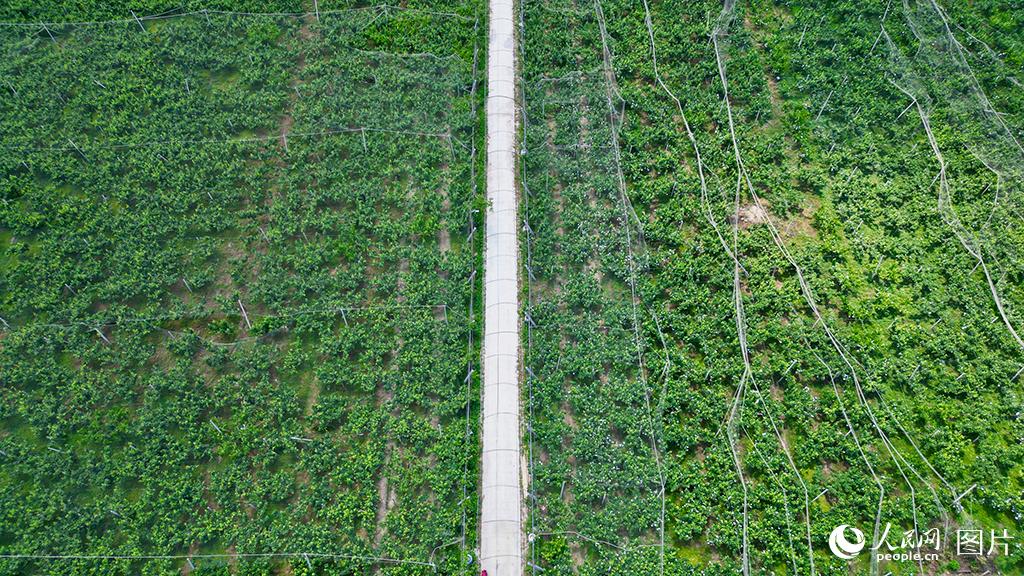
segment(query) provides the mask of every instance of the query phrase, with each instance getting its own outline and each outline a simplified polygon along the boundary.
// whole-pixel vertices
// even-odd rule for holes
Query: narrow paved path
[[[513,0],[490,0],[490,22],[488,56],[487,129],[487,197],[484,294],[485,303],[483,357],[482,487],[481,494],[481,564],[490,576],[520,576],[522,572],[522,501],[520,470],[518,270],[518,224],[515,173],[516,148],[514,18]]]

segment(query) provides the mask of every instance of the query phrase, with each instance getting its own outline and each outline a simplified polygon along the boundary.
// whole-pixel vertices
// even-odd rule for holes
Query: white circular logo
[[[845,524],[836,527],[831,533],[829,539],[829,546],[833,554],[841,559],[848,560],[852,559],[861,552],[865,545],[865,538],[863,532],[856,528]],[[849,541],[846,537],[846,530],[848,529],[853,532],[854,542]]]

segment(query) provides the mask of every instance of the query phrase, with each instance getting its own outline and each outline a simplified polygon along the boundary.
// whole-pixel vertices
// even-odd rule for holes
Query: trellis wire
[[[438,567],[433,561],[434,554],[446,544],[433,549],[429,561],[411,560],[384,557],[308,552],[245,553],[231,554],[144,555],[118,555],[0,554],[0,558],[14,559],[85,560],[119,559],[130,560],[184,559],[213,558],[247,558],[302,557],[309,563],[311,558],[328,558],[373,561],[379,563],[406,564],[432,567],[436,573]],[[477,189],[475,173],[476,149],[476,113],[477,73],[479,54],[478,37],[479,19],[453,14],[394,7],[397,11],[444,15],[474,22],[473,84],[470,92],[472,103],[472,142],[467,143],[452,135],[451,126],[444,132],[401,130],[366,126],[337,128],[313,132],[297,132],[288,134],[293,137],[305,137],[332,134],[356,134],[365,139],[366,132],[373,132],[442,138],[447,141],[454,160],[455,152],[451,144],[457,143],[470,154],[472,188],[474,199]],[[239,305],[248,325],[251,318],[291,318],[311,314],[349,312],[358,310],[410,308],[444,309],[447,322],[447,304],[405,304],[374,306],[352,306],[309,308],[276,314],[248,314],[240,300]],[[52,324],[36,323],[12,327],[3,320],[3,329],[18,329],[40,327],[70,328],[80,326],[94,329],[103,339],[108,340],[98,328],[127,323],[147,323],[158,329],[151,321],[182,319],[183,315],[166,315],[146,318],[123,318],[96,324],[88,322],[74,322],[67,324]],[[183,145],[214,144],[240,142],[260,142],[276,140],[281,136],[274,134],[256,137],[221,139],[182,139],[157,142],[110,144],[98,146],[107,149],[117,149],[178,144]],[[429,53],[395,54],[353,48],[363,54],[396,56],[402,58],[428,58],[463,61],[458,55],[438,56]],[[70,147],[56,147],[26,148],[30,151],[73,151],[83,156],[98,147],[69,141]],[[466,516],[465,507],[469,476],[468,459],[464,465],[462,537],[451,544],[461,543],[464,552],[466,548]],[[277,16],[281,14],[219,12],[203,11],[189,14],[213,15]],[[470,425],[469,420],[471,384],[467,379],[467,404],[466,443],[470,438]],[[138,17],[133,14],[133,19],[109,22],[132,23],[181,15]],[[470,289],[469,316],[471,322],[474,314],[474,293]],[[46,23],[27,23],[23,26],[41,26],[50,34]],[[468,330],[468,348],[473,349],[473,333]],[[470,234],[475,228],[471,209],[469,215]],[[4,144],[4,148],[26,150],[23,146]],[[474,251],[474,270],[467,282],[472,286],[475,273],[475,249]],[[62,25],[90,25],[96,23],[63,23]],[[368,7],[354,10],[372,10],[380,7]],[[290,14],[297,17],[310,15],[306,13]],[[17,26],[22,23],[0,23],[4,25]],[[336,10],[323,13],[346,12],[350,10]],[[214,344],[231,345],[240,342]],[[385,6],[381,10],[386,13],[389,7]],[[190,91],[186,80],[185,88]]]
[[[938,503],[938,499],[933,487],[921,477],[890,441],[878,422],[861,387],[857,371],[848,355],[846,347],[839,341],[820,312],[801,268],[789,252],[770,218],[765,221],[773,241],[786,259],[796,272],[803,296],[816,318],[815,325],[820,322],[831,343],[850,370],[859,397],[899,473],[910,490],[912,514],[915,532],[919,529],[916,500],[916,489],[904,471],[904,465],[923,482]],[[723,100],[728,115],[730,132],[737,163],[738,179],[737,202],[741,187],[745,184],[747,191],[758,208],[764,210],[763,205],[745,169],[739,149],[734,127],[723,58],[717,42],[717,33],[720,28],[716,26],[716,33],[711,37],[714,43],[719,74],[725,96]],[[733,0],[725,0],[722,17],[731,21],[734,4]],[[923,571],[922,561],[918,559],[919,568]]]
[[[726,428],[738,475],[744,491],[743,552],[743,567],[745,574],[749,574],[749,569],[747,488],[742,470],[733,423],[737,412],[737,403],[742,400],[747,382],[753,387],[767,413],[777,440],[803,492],[804,498],[804,513],[810,570],[812,576],[816,573],[814,564],[809,497],[808,489],[774,420],[754,377],[747,344],[747,325],[740,278],[738,235],[740,216],[740,200],[745,170],[736,138],[728,91],[728,85],[721,44],[728,37],[728,28],[733,20],[734,1],[726,0],[711,36],[725,103],[736,165],[737,179],[734,197],[734,212],[732,221],[733,295],[737,332],[744,368]]]
[[[781,491],[783,495],[784,516],[786,523],[786,533],[790,550],[790,560],[794,570],[793,574],[800,574],[796,561],[797,554],[795,548],[790,521],[791,514],[789,509],[788,500],[788,493],[784,484],[767,459],[760,449],[753,435],[740,422],[739,426],[745,437],[749,439],[752,447],[764,464],[772,479]],[[772,419],[769,414],[768,419]]]
[[[953,35],[943,9],[932,0],[930,13],[918,15],[907,6],[904,11],[908,24],[921,45],[917,55],[928,66],[967,82],[966,94],[962,94],[951,88],[938,90],[952,109],[951,116],[967,125],[989,131],[984,140],[972,154],[997,176],[997,192],[989,218],[990,222],[998,204],[999,187],[1004,178],[1015,180],[1024,176],[1024,149],[993,106],[966,59],[966,50]],[[883,28],[882,33],[887,45],[896,78],[892,84],[911,99],[911,105],[916,108],[931,149],[939,165],[938,180],[938,210],[960,244],[978,263],[982,270],[994,304],[1008,332],[1020,348],[1024,349],[1024,341],[1013,325],[987,261],[986,253],[991,251],[977,231],[969,230],[960,218],[954,206],[947,176],[947,164],[932,130],[930,121],[933,102],[919,74],[905,58]],[[924,27],[941,28],[937,35],[929,36]],[[937,22],[927,22],[928,17],[936,18]],[[951,79],[942,77],[939,85]]]
[[[847,412],[834,376],[832,369],[816,352],[812,352],[817,360],[825,367],[828,372],[830,382],[842,415],[859,453],[879,491],[879,498],[874,522],[872,542],[878,543],[881,522],[881,518],[885,494],[885,488],[879,476],[865,453],[861,442]],[[878,562],[877,555],[871,554],[870,574],[878,574]],[[806,342],[808,349],[812,349],[809,343]]]
[[[638,237],[642,250],[642,223],[627,196],[625,179],[622,171],[621,152],[618,145],[619,135],[619,124],[625,102],[617,88],[611,50],[608,41],[604,17],[599,0],[594,0],[595,16],[597,20],[602,41],[602,54],[605,94],[610,132],[610,146],[612,150],[626,241],[626,258],[629,268],[629,278],[636,359],[639,369],[638,373],[644,389],[644,400],[650,432],[651,448],[655,458],[660,486],[659,497],[661,505],[659,517],[659,574],[663,575],[665,568],[665,541],[666,481],[664,466],[658,440],[658,430],[662,429],[664,425],[655,426],[650,396],[650,388],[643,359],[638,308],[641,304],[637,292],[637,274],[630,220],[630,213],[637,225]],[[669,366],[666,366],[665,383],[667,383]],[[620,104],[620,108],[615,105],[616,98]],[[660,336],[664,343],[664,334]],[[660,333],[660,322],[657,327]]]
[[[408,560],[385,557],[379,557],[310,552],[277,552],[270,553],[202,554],[180,555],[102,555],[14,554],[0,554],[0,559],[55,560],[126,560],[131,561],[154,560],[224,559],[237,558],[265,558],[286,557],[334,559],[360,561],[368,561],[380,564],[399,564],[427,566],[436,570],[437,566],[432,561]]]
[[[139,323],[150,324],[161,322],[205,318],[209,318],[215,314],[205,315],[186,314],[182,315],[171,314],[160,316],[122,318],[99,323],[94,323],[82,321],[63,323],[45,323],[41,322],[10,326],[19,329],[30,329],[36,327],[67,329],[78,327],[83,327],[92,329],[111,327],[123,324]],[[440,308],[446,310],[447,303],[439,304],[399,304],[377,305],[344,306],[304,309],[276,314],[252,314],[251,318],[294,318],[306,315],[325,314],[334,314],[366,310],[384,310],[408,308],[428,309],[435,310]]]
[[[537,546],[537,506],[534,453],[534,406],[533,385],[536,377],[528,362],[532,359],[533,329],[534,324],[532,320],[523,322],[526,332],[526,344],[523,352],[524,364],[523,370],[527,388],[527,451],[528,485],[526,489],[526,496],[530,510],[529,517],[529,530],[527,541],[529,549],[530,565],[535,573],[538,565]],[[527,294],[525,310],[525,316],[529,318],[533,310],[534,299],[533,284],[533,233],[529,223],[530,215],[530,192],[527,178],[526,159],[522,159],[518,162],[519,172],[519,180],[523,190],[520,200],[522,204],[525,239],[524,244],[526,253],[525,264],[527,273],[524,279]],[[519,24],[516,28],[517,39],[516,50],[521,69],[526,63],[525,44],[525,0],[520,0],[517,4],[517,13]],[[518,106],[523,137],[522,152],[526,153],[526,140],[525,135],[529,133],[530,126],[524,82],[521,78],[517,84],[519,101]]]
[[[474,212],[471,205],[468,213],[467,236],[471,246],[470,250],[472,265],[472,270],[467,281],[469,285],[469,295],[467,341],[467,367],[465,381],[466,396],[464,446],[467,452],[472,434],[471,420],[473,360],[474,344],[473,337],[475,317],[474,307],[476,287],[480,281],[474,282],[477,272],[478,253],[476,246],[475,232],[476,228]],[[475,203],[478,192],[476,167],[477,111],[477,100],[479,45],[479,17],[474,22],[474,41],[471,95],[471,115],[472,119],[470,161],[471,197]],[[462,532],[460,537],[462,558],[467,558],[467,545],[466,536],[468,517],[466,506],[468,499],[468,487],[470,480],[468,469],[468,459],[464,458],[463,473],[463,495],[461,504],[462,514],[461,528]]]
[[[95,148],[110,149],[125,149],[177,145],[192,145],[246,143],[271,141],[280,139],[280,134],[266,134],[268,135],[237,138],[209,139],[183,139],[160,141],[151,141],[135,143],[104,144],[96,146],[86,145],[86,152]],[[326,135],[347,134],[364,134],[368,132],[407,135],[423,137],[435,137],[459,144],[468,152],[471,147],[459,138],[453,136],[450,132],[423,132],[407,130],[398,130],[367,126],[338,128],[309,132],[289,132],[288,137],[313,137]],[[72,147],[27,147],[14,144],[2,144],[0,148],[12,149],[27,152],[73,152],[84,153],[72,140]]]
[[[602,79],[600,86],[603,93],[600,97],[609,106],[607,116],[610,123],[615,124],[617,115],[613,102],[616,98],[622,102],[613,81],[613,75],[603,18],[599,5],[595,3],[593,14],[598,20],[598,25],[602,32],[604,55],[604,65],[593,75]],[[625,194],[625,180],[622,173],[621,163],[616,160],[614,175],[616,186],[615,203],[622,208],[623,226],[632,227],[634,221],[640,225],[640,220]],[[576,142],[571,145],[548,146],[558,152],[569,152],[574,157],[579,157],[581,151],[588,154],[598,151],[607,152],[614,156],[617,152],[616,130],[612,125],[608,145],[596,145],[590,142]],[[649,398],[649,384],[646,380],[646,370],[643,366],[642,349],[637,350],[641,378],[644,382],[645,402],[647,414],[647,423],[651,436],[651,447],[656,459],[660,460],[657,437],[658,426],[654,424],[652,407]],[[664,501],[666,497],[664,472],[659,464],[658,471],[659,499],[663,501],[663,511],[659,513],[658,543],[654,545],[642,545],[634,548],[657,547],[659,551],[659,567],[664,571]],[[528,214],[523,223],[527,238],[525,246],[526,254],[527,290],[532,301],[532,232],[530,228]],[[636,266],[632,231],[627,230],[626,260],[630,265],[631,292],[636,296]],[[532,382],[537,377],[527,365],[526,372],[530,398],[530,424],[527,429],[529,441],[529,460],[535,460],[532,452],[532,426],[534,401],[532,397]],[[537,493],[531,492],[528,496],[532,510],[530,534],[536,536],[556,534],[551,532],[537,533]],[[588,75],[576,70],[561,78],[541,78],[538,83],[572,81],[582,81]],[[634,343],[639,346],[639,308],[641,304],[634,298]],[[527,350],[531,345],[531,334],[534,324],[527,315],[526,321],[527,339]],[[575,535],[584,540],[599,542],[577,531],[565,531],[558,534]],[[537,570],[537,544],[535,540],[531,545],[532,564]],[[667,379],[671,364],[666,345],[666,365],[662,376]],[[555,98],[543,98],[542,108],[559,100]],[[520,35],[523,34],[523,10],[520,4]],[[526,182],[524,199],[527,205],[531,195]],[[664,333],[660,332],[660,324],[654,314],[660,338],[665,345]],[[521,179],[527,181],[525,169],[521,168]],[[583,15],[588,11],[580,10],[571,13]],[[565,99],[563,104],[573,104],[573,99]],[[618,549],[625,550],[630,548],[614,545]],[[524,101],[526,95],[520,90]],[[531,462],[530,471],[535,467]],[[523,125],[530,126],[527,120]]]
[[[614,71],[601,5],[595,1],[592,14],[596,19],[602,38],[602,67],[593,74],[600,78],[601,98],[608,107],[607,117],[611,130],[608,144],[595,144],[588,142],[549,146],[557,152],[568,151],[576,158],[581,151],[588,154],[597,151],[610,153],[615,159],[616,203],[622,209],[622,225],[626,227],[626,261],[630,269],[629,278],[633,300],[632,308],[634,343],[637,347],[640,378],[643,382],[647,424],[651,437],[651,449],[658,463],[659,498],[663,504],[659,517],[659,542],[655,545],[642,545],[630,548],[596,540],[578,531],[546,532],[537,533],[535,523],[537,498],[535,492],[529,495],[531,508],[535,511],[531,518],[531,534],[538,536],[561,534],[572,535],[594,543],[607,544],[619,550],[637,549],[655,547],[659,549],[659,571],[664,571],[664,556],[665,480],[658,443],[658,427],[654,422],[654,408],[650,400],[650,387],[643,362],[643,354],[639,331],[640,306],[636,284],[636,256],[633,252],[633,235],[630,229],[635,221],[640,231],[636,241],[642,242],[642,224],[625,193],[625,183],[618,154],[616,122],[621,113],[615,105],[615,101],[623,102],[614,81]],[[665,353],[665,366],[662,372],[663,392],[659,402],[659,411],[663,405],[665,389],[671,365],[663,332],[656,314],[652,313]],[[527,286],[532,300],[532,234],[528,216],[523,225],[527,235]],[[531,425],[528,430],[530,442],[530,459],[532,463],[533,418],[532,381],[536,376],[528,365],[526,378],[530,384],[530,415]],[[561,78],[542,78],[537,83],[573,81],[581,81],[587,75],[580,71],[574,71]],[[528,335],[527,347],[531,347],[532,321],[528,316],[526,324]],[[556,97],[543,99],[541,106],[560,102]],[[533,565],[536,569],[536,542],[531,542]],[[523,9],[520,5],[520,34],[523,35]],[[570,14],[582,16],[589,11],[575,10]],[[532,193],[526,183],[526,203]],[[573,104],[575,100],[565,99],[563,104]],[[527,181],[526,172],[522,169],[522,180]],[[525,102],[525,92],[521,90],[522,96]]]
[[[429,10],[384,4],[379,4],[370,6],[339,9],[321,10],[314,12],[254,12],[213,10],[205,9],[196,11],[178,12],[167,12],[145,16],[136,16],[132,18],[116,19],[101,21],[70,21],[28,22],[8,21],[0,22],[0,27],[25,27],[29,28],[51,26],[96,26],[122,24],[169,19],[192,16],[261,17],[278,17],[303,18],[318,15],[328,15],[358,12],[380,12],[389,15],[391,11],[447,17],[472,22],[476,18],[451,12]]]

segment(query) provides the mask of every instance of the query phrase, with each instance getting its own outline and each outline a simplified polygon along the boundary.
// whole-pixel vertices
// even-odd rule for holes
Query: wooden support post
[[[68,139],[68,141],[72,146],[82,157],[82,158],[87,160],[86,156],[78,146],[70,139]]]
[[[133,17],[144,33],[148,33],[141,21],[135,13],[134,11],[130,11]]]
[[[237,301],[245,321],[248,329],[251,330],[252,328],[249,318],[240,298],[239,297]]]
[[[249,321],[249,316],[246,312],[246,306],[242,305],[242,298],[239,298],[239,307],[242,311],[242,317],[246,319],[246,327],[251,330],[253,329],[253,325]]]
[[[50,38],[53,42],[53,43],[59,47],[59,44],[54,37],[46,24],[44,22],[43,27],[44,29],[47,33]]]
[[[1011,382],[1017,379],[1024,370],[1024,366],[1022,366],[1020,370],[1018,370],[1015,374],[1010,380]],[[6,327],[6,322],[4,322],[4,323]]]
[[[829,92],[822,106],[816,116],[813,122],[817,122],[820,117],[828,104],[835,90]]]
[[[960,501],[966,496],[972,492],[977,486],[977,484],[973,484],[962,493],[954,499],[953,503],[955,507],[960,508]]]

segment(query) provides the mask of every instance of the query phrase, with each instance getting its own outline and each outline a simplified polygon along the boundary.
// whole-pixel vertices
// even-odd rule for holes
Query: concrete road
[[[519,358],[518,214],[515,181],[516,134],[515,95],[515,38],[513,0],[490,0],[490,21],[488,54],[487,131],[487,195],[489,202],[485,224],[485,330],[483,348],[482,485],[481,496],[481,566],[492,576],[520,576],[522,572],[522,507],[523,497],[520,477]]]

